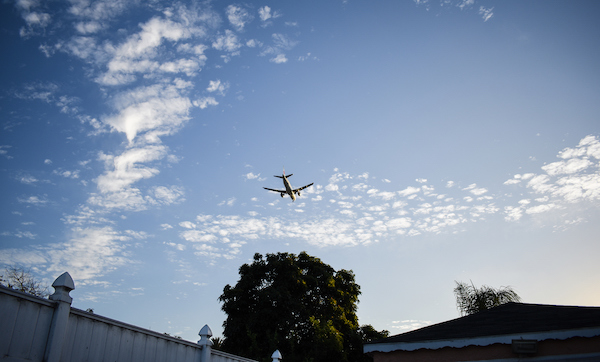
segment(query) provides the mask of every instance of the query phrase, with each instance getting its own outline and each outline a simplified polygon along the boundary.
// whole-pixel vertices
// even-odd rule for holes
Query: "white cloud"
[[[600,174],[594,174],[582,175],[565,177],[558,179],[556,182],[557,187],[553,190],[553,194],[563,198],[569,202],[573,202],[585,200],[600,200]]]
[[[137,188],[130,187],[126,187],[122,189],[113,191],[103,194],[91,193],[86,203],[92,206],[100,207],[103,212],[114,210],[141,211],[147,209],[148,205],[152,200],[147,196],[143,196],[141,191]]]
[[[21,175],[23,176],[19,176],[18,179],[21,183],[29,185],[32,185],[39,181],[38,179],[31,175]]]
[[[193,102],[193,105],[202,109],[204,109],[208,107],[209,106],[215,106],[219,104],[214,97],[205,97],[197,100]]]
[[[277,64],[286,63],[288,60],[285,55],[286,54],[279,54],[273,58],[269,59],[271,60],[269,61]]]
[[[92,59],[98,59],[103,65],[105,61],[107,71],[96,79],[99,83],[105,85],[118,85],[130,83],[135,80],[138,73],[159,72],[182,72],[188,75],[194,75],[203,63],[203,59],[194,60],[190,59],[170,59],[162,64],[159,55],[172,58],[172,53],[165,53],[159,48],[165,41],[176,42],[188,39],[203,32],[190,23],[189,16],[179,22],[168,19],[155,17],[140,25],[141,31],[132,35],[118,46],[103,46],[104,55],[98,54]],[[85,46],[86,54],[90,54],[91,46]]]
[[[27,24],[30,26],[35,27],[33,26],[45,27],[49,24],[51,20],[51,16],[46,13],[32,12],[27,14],[23,17]]]
[[[183,188],[176,186],[167,187],[165,186],[157,186],[153,188],[152,192],[156,200],[161,203],[166,205],[180,203],[185,201]]]
[[[539,205],[529,208],[528,208],[524,211],[528,214],[534,214],[546,212],[556,208],[558,206],[554,204],[546,204],[544,205]]]
[[[296,41],[292,41],[289,37],[283,34],[277,33],[273,34],[272,35],[272,39],[274,44],[276,48],[288,50],[293,48],[297,43]]]
[[[400,191],[398,191],[398,194],[403,197],[418,193],[422,190],[419,188],[410,186],[405,189]]]
[[[266,6],[259,8],[259,10],[258,10],[261,21],[266,21],[272,17],[271,10],[272,9],[268,6]]]
[[[175,248],[176,249],[180,251],[182,251],[186,250],[186,246],[185,245],[171,242],[165,242],[164,244]]]
[[[90,21],[86,22],[80,22],[75,25],[75,28],[79,33],[84,34],[91,34],[96,33],[102,29],[103,27],[101,23],[96,21]]]
[[[217,81],[210,81],[208,86],[207,91],[212,92],[217,92],[222,95],[224,95],[225,91],[229,88],[229,83],[225,82],[221,82],[220,80],[215,80]]]
[[[210,248],[203,249],[203,257],[220,258],[229,255],[226,245],[232,242],[248,242],[255,239],[275,239],[279,240],[294,239],[323,247],[364,245],[376,242],[382,239],[403,235],[408,237],[428,233],[454,232],[457,226],[480,221],[498,212],[500,208],[495,205],[495,200],[492,196],[480,197],[477,201],[467,195],[473,205],[469,205],[459,197],[455,198],[434,194],[434,186],[408,187],[400,191],[382,191],[365,183],[370,177],[354,176],[336,169],[326,185],[313,185],[318,198],[313,198],[311,203],[303,203],[288,211],[298,215],[299,209],[304,216],[291,218],[284,217],[261,217],[257,212],[249,213],[245,217],[221,215],[199,215],[196,228],[180,235],[182,239],[192,242],[210,243]],[[310,211],[311,207],[331,208],[331,212],[325,210],[327,217],[320,217],[318,209]],[[460,191],[484,193],[473,184]],[[281,203],[275,202],[268,205],[281,211]],[[406,199],[396,201],[392,203],[386,202],[399,196],[406,196]],[[324,204],[316,204],[320,200],[329,201]],[[524,213],[520,208],[517,212]],[[429,201],[424,203],[426,197]]]
[[[234,26],[238,31],[242,31],[247,23],[253,20],[253,16],[246,10],[238,6],[234,5],[229,5],[226,10],[227,17],[232,26]]]
[[[225,206],[223,205],[229,206],[233,206],[235,204],[236,200],[236,198],[234,197],[232,197],[218,204],[218,206]]]
[[[431,321],[415,320],[403,320],[401,321],[393,321],[390,329],[399,331],[400,334],[406,332],[425,327],[431,324]],[[414,0],[419,1],[423,2],[423,0]]]
[[[485,22],[492,18],[493,16],[493,7],[489,8],[484,8],[486,7],[481,6],[479,10],[479,13],[482,17],[484,21]]]
[[[239,49],[242,46],[237,37],[232,31],[226,30],[224,35],[217,36],[215,41],[212,44],[213,48],[220,50],[229,52],[235,54]]]
[[[403,229],[410,228],[412,225],[412,220],[409,218],[397,218],[386,221],[386,225],[387,227],[392,230],[399,229]]]
[[[387,201],[392,199],[396,197],[396,192],[382,191],[380,191],[376,189],[371,189],[367,191],[367,194],[371,196],[372,197],[377,197],[382,199],[383,200]]]
[[[522,216],[523,212],[522,208],[519,207],[507,206],[505,208],[505,220],[508,221],[515,221],[519,220]]]
[[[48,203],[48,200],[44,197],[34,196],[30,196],[25,198],[20,198],[22,197],[17,198],[18,202],[27,204],[39,206],[44,205]]]
[[[461,10],[465,8],[465,7],[469,7],[475,4],[475,0],[461,0],[456,6],[460,8]]]
[[[21,238],[36,239],[37,235],[29,231],[18,231],[14,233],[14,237]]]
[[[0,255],[0,263],[7,264],[17,263],[37,270],[48,275],[57,275],[67,270],[78,283],[84,285],[93,281],[111,271],[132,261],[125,256],[126,241],[130,239],[109,227],[101,228],[76,228],[72,230],[73,235],[67,242],[50,244],[43,246],[38,246],[27,249],[4,249]]]
[[[152,86],[139,88],[118,94],[113,102],[118,114],[106,117],[103,121],[116,131],[125,133],[129,141],[133,142],[137,135],[144,133],[144,142],[159,142],[159,136],[172,134],[182,126],[189,118],[188,114],[192,104],[188,98],[181,95],[179,89],[173,85],[156,84]]]
[[[544,166],[541,168],[550,175],[571,174],[579,172],[587,168],[592,165],[592,162],[586,158],[581,159],[577,158],[573,158],[565,162],[565,161],[554,162]]]
[[[73,15],[81,19],[92,20],[99,22],[109,20],[124,11],[130,2],[123,0],[97,0],[92,2],[84,0],[70,0],[71,7],[67,10]]]
[[[593,201],[600,200],[600,189],[599,156],[600,143],[595,136],[585,136],[575,148],[565,148],[556,156],[563,160],[550,163],[541,167],[542,174],[527,173],[522,175],[517,174],[510,180],[506,181],[504,185],[518,185],[523,180],[528,180],[525,187],[541,197],[532,196],[533,202],[529,199],[523,199],[519,201],[519,207],[513,207],[505,208],[507,220],[514,221],[520,219],[524,212],[529,215],[540,214],[551,210],[565,208],[567,203],[575,203],[585,201]]]
[[[53,170],[53,174],[59,175],[66,178],[77,179],[79,178],[79,174],[80,172],[79,170],[71,171],[67,170],[57,169],[58,170]]]
[[[184,227],[182,228],[192,229],[196,228],[196,224],[193,223],[189,221],[179,222],[179,226]]]
[[[132,184],[142,179],[151,178],[159,173],[159,169],[143,166],[141,164],[159,160],[165,157],[167,150],[166,146],[158,145],[150,145],[145,147],[135,148],[127,150],[118,156],[114,156],[101,154],[99,158],[105,162],[107,171],[98,177],[96,181],[99,189],[101,193],[117,192],[127,188]]]
[[[479,196],[484,194],[488,192],[488,190],[484,188],[478,188],[476,184],[471,184],[466,188],[462,189],[468,191],[474,195]]]

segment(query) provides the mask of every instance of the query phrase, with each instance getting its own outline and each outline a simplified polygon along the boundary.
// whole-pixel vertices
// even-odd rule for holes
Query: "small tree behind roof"
[[[455,281],[456,285],[454,292],[456,299],[457,307],[462,316],[473,314],[485,310],[510,302],[519,302],[522,300],[515,291],[510,287],[501,287],[497,289],[484,285],[479,288],[475,287],[473,283],[469,284]]]

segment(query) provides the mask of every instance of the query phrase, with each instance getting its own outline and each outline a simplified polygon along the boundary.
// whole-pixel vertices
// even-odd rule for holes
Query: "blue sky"
[[[238,268],[258,253],[307,251],[337,269],[353,269],[362,291],[359,306],[359,322],[396,333],[458,317],[452,291],[455,280],[514,288],[526,303],[600,305],[599,231],[600,222],[600,24],[596,19],[600,6],[596,1],[414,1],[192,2],[76,0],[52,2],[22,0],[2,3],[0,75],[0,175],[2,182],[0,225],[0,264],[27,267],[48,284],[65,270],[75,278],[74,306],[129,323],[194,340],[204,323],[220,336],[225,317],[217,300],[226,284],[236,284]],[[314,182],[295,203],[263,188],[280,188],[283,166],[295,187]]]

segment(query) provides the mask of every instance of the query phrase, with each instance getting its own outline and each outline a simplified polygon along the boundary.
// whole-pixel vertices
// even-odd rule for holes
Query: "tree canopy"
[[[472,283],[470,284],[455,281],[456,285],[454,292],[456,299],[457,306],[462,316],[472,314],[510,302],[519,302],[521,299],[513,289],[509,287],[501,287],[497,289],[484,285],[479,288],[475,287]]]
[[[317,258],[303,252],[298,255],[286,253],[268,254],[264,257],[258,253],[254,255],[253,264],[243,264],[239,270],[240,278],[235,286],[226,285],[219,299],[223,304],[221,309],[228,315],[224,325],[224,338],[222,349],[229,352],[260,360],[267,360],[273,351],[280,350],[286,361],[292,362],[317,361],[359,361],[363,359],[362,348],[362,341],[364,337],[360,332],[356,313],[360,287],[355,283],[353,271],[341,269],[337,271]]]

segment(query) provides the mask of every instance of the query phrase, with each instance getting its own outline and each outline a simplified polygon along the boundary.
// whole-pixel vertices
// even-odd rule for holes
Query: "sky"
[[[23,266],[48,285],[66,270],[75,280],[73,307],[196,342],[198,331],[206,324],[220,337],[225,317],[218,299],[226,284],[236,285],[240,265],[251,262],[255,253],[306,252],[337,269],[352,270],[361,289],[358,321],[396,334],[459,317],[453,294],[455,280],[494,287],[511,286],[526,303],[600,306],[600,67],[600,4],[596,1],[366,0],[251,1],[19,0],[1,2],[0,18],[0,267]],[[314,182],[295,202],[263,188],[281,188],[284,168],[295,188]]]

